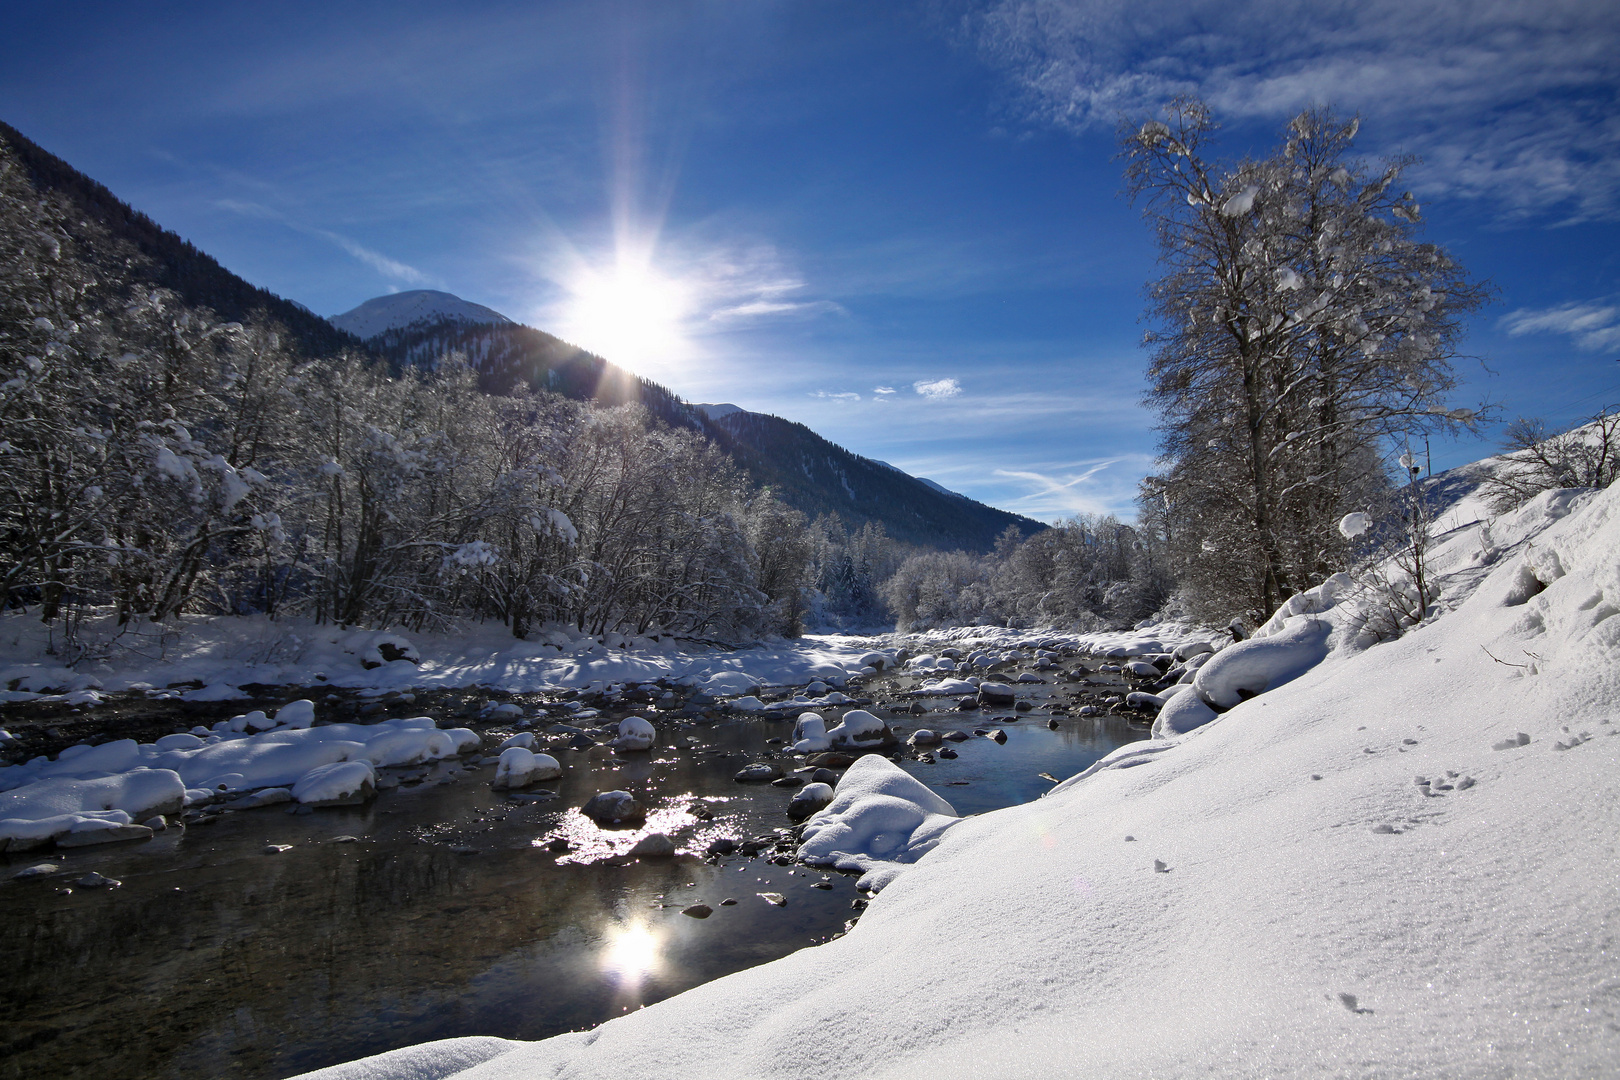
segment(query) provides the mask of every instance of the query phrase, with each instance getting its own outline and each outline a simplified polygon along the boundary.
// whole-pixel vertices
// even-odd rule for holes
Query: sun
[[[665,368],[679,361],[686,349],[682,326],[689,304],[688,292],[681,284],[660,274],[648,259],[620,256],[606,268],[580,267],[566,284],[570,295],[563,317],[565,336],[574,343],[617,364],[640,371]]]

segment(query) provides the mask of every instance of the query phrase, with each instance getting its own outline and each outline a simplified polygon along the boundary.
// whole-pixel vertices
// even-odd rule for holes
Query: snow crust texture
[[[1350,595],[1318,596],[1260,637],[1323,652],[1319,662],[1185,732],[1124,748],[1036,802],[953,822],[841,939],[708,984],[588,1031],[517,1046],[455,1073],[427,1072],[457,1044],[434,1044],[321,1073],[322,1079],[454,1075],[465,1080],[632,1078],[1245,1077],[1612,1077],[1620,1057],[1620,890],[1620,618],[1620,487],[1601,493],[1549,493],[1510,516],[1460,525],[1433,549],[1445,588],[1436,619],[1396,640],[1370,646]],[[858,805],[891,796],[876,764],[862,794],[847,776],[811,843],[850,849],[864,825]],[[1124,657],[1162,652],[1165,641],[1113,641]],[[1212,695],[1245,683],[1217,666],[1206,687]]]

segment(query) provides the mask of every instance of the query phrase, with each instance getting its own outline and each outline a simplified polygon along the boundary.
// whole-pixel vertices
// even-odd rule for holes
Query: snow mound
[[[322,803],[360,802],[374,791],[375,768],[413,765],[458,755],[478,747],[481,737],[469,729],[439,730],[431,717],[401,718],[373,725],[337,724],[320,727],[291,726],[255,731],[264,714],[258,711],[221,722],[207,738],[179,732],[145,745],[128,740],[67,748],[53,762],[39,757],[23,765],[0,767],[0,838],[37,846],[54,838],[61,845],[67,833],[91,827],[84,822],[94,819],[121,824],[179,811],[184,803],[205,801],[224,792],[243,793],[289,786],[300,801]],[[313,705],[303,700],[283,707],[276,716],[294,725],[313,721]],[[258,804],[237,803],[238,810]]]
[[[500,755],[493,784],[494,788],[517,789],[542,780],[553,779],[562,776],[562,767],[555,757],[545,754],[535,753],[526,748],[514,746],[506,749]]]
[[[804,712],[798,718],[790,741],[793,753],[805,754],[823,752],[831,749],[832,743],[828,737],[824,719],[821,715],[813,712]]]
[[[93,832],[179,811],[184,804],[185,786],[177,774],[167,770],[139,768],[120,774],[85,779],[62,777],[44,779],[0,795],[0,850],[26,851],[64,838],[67,834]]]
[[[359,803],[370,799],[375,793],[375,773],[370,761],[362,759],[334,763],[317,767],[304,774],[291,789],[292,799],[304,804],[325,805],[343,805]]]
[[[811,865],[831,865],[841,870],[862,872],[857,887],[875,892],[889,885],[905,867],[933,849],[947,830],[960,821],[952,805],[884,757],[870,753],[857,759],[838,782],[832,802],[805,822],[798,851],[799,860]]]
[[[890,737],[888,726],[882,719],[865,710],[856,709],[846,713],[838,725],[826,732],[826,738],[832,746],[842,748],[868,747],[880,744]]]
[[[739,695],[749,694],[761,685],[760,679],[745,672],[732,670],[727,670],[714,673],[705,680],[704,687],[710,693],[718,696]]]
[[[618,730],[619,734],[612,744],[614,748],[625,751],[644,751],[650,749],[656,740],[656,730],[650,722],[639,716],[630,716],[621,721]]]

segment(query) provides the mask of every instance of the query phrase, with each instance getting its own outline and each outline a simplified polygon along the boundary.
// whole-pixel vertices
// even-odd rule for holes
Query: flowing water
[[[473,1034],[535,1039],[590,1026],[713,979],[841,934],[863,904],[852,878],[770,861],[774,851],[701,858],[711,839],[766,837],[785,826],[790,789],[733,782],[741,766],[781,752],[766,741],[788,737],[792,722],[755,719],[663,730],[664,744],[645,754],[551,750],[565,764],[564,778],[543,784],[558,797],[513,799],[489,786],[493,770],[447,763],[405,774],[408,782],[364,806],[290,814],[285,806],[228,814],[144,842],[63,852],[55,876],[0,884],[0,949],[7,965],[0,1000],[0,1078],[280,1077],[421,1041]],[[1006,730],[1005,744],[983,736],[950,745],[958,757],[901,763],[967,815],[1029,801],[1051,787],[1041,773],[1064,777],[1146,730],[1122,718],[948,711],[913,717],[874,709],[905,728]],[[600,829],[576,810],[596,790],[630,789],[653,809],[645,826],[632,830]],[[648,830],[670,833],[683,849],[675,858],[634,860],[622,854]],[[123,882],[119,888],[63,888],[92,870]],[[1024,686],[1019,692],[1044,706],[1053,687]],[[11,856],[4,877],[46,858]],[[705,920],[681,914],[699,902],[714,909]],[[917,682],[890,677],[880,698]],[[571,841],[567,853],[547,848],[559,836]]]

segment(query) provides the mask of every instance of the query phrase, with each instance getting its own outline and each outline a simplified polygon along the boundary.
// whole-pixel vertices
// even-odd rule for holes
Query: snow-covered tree
[[[1296,116],[1272,156],[1226,164],[1207,159],[1204,149],[1216,126],[1204,103],[1180,98],[1165,113],[1121,135],[1128,187],[1154,229],[1165,274],[1149,286],[1152,347],[1147,400],[1159,413],[1167,466],[1159,485],[1177,516],[1179,566],[1205,615],[1238,610],[1259,615],[1344,563],[1345,551],[1333,523],[1386,485],[1383,460],[1393,437],[1432,428],[1472,424],[1474,413],[1446,406],[1462,315],[1480,305],[1486,295],[1442,249],[1419,240],[1420,206],[1397,184],[1410,159],[1391,161],[1376,169],[1350,156],[1359,123],[1316,108]]]

